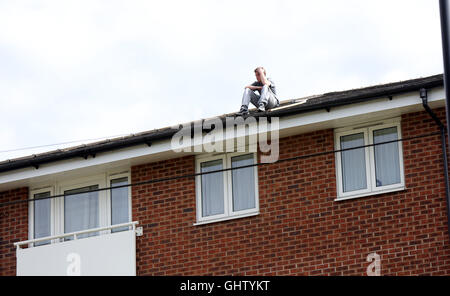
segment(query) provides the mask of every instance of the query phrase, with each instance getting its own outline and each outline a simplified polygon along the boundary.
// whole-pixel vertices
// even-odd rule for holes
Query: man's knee
[[[267,104],[267,108],[270,109],[274,108],[278,106],[278,101],[275,97],[271,96],[270,97]]]

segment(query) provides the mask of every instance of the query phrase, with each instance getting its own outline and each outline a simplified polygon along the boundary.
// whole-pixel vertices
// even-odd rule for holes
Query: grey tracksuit
[[[257,107],[262,103],[264,104],[266,109],[270,109],[279,106],[279,101],[276,95],[276,88],[274,82],[269,78],[267,78],[271,83],[270,87],[261,83],[256,81],[250,85],[255,86],[262,86],[262,90],[257,90],[259,93],[259,95],[253,91],[247,88],[244,91],[242,102],[242,106],[249,108],[248,107],[250,102]]]

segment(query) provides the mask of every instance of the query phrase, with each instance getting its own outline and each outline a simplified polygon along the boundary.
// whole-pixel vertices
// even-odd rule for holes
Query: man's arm
[[[257,90],[261,90],[262,88],[262,86],[259,86],[249,85],[244,88],[247,88],[253,91]]]

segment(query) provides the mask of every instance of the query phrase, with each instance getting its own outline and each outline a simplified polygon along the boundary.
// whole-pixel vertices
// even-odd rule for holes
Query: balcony
[[[60,276],[71,275],[94,276],[132,276],[136,275],[136,236],[137,230],[136,226],[138,222],[126,223],[80,231],[76,232],[30,240],[14,243],[17,249],[16,253],[17,261],[17,276]],[[48,244],[36,246],[33,245],[44,242]],[[121,231],[113,232],[114,228]],[[96,235],[88,237],[90,235]]]

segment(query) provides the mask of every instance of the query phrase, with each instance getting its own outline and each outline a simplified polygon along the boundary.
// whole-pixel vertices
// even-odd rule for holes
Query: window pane
[[[249,167],[240,169],[232,170],[232,183],[233,205],[233,211],[238,211],[248,209],[255,208],[255,184],[254,167]],[[254,164],[254,159],[252,154],[248,154],[246,155],[232,157],[232,167],[237,167]]]
[[[398,142],[393,142],[374,146],[375,169],[376,173],[376,186],[383,186],[393,184],[400,183],[400,172],[399,151]],[[387,128],[373,131],[374,144],[389,141],[398,139],[397,131],[397,127],[390,127],[392,128]]]
[[[367,189],[366,169],[365,148],[360,148],[358,149],[350,150],[341,152],[342,174],[343,192],[355,191],[356,190]],[[356,147],[364,145],[364,133],[357,133],[359,134],[354,134],[340,137],[341,149]]]
[[[94,185],[77,189],[70,190],[63,192],[66,194],[74,194],[72,195],[68,195],[64,197],[64,229],[65,233],[73,232],[88,229],[99,227],[99,192],[86,192],[86,191],[98,189],[98,185]],[[90,233],[77,236],[80,238],[97,235],[99,233]]]
[[[34,238],[40,238],[52,235],[51,234],[51,199],[42,199],[50,196],[52,194],[49,192],[45,192],[43,193],[35,194],[34,197],[34,224],[33,222],[34,228]],[[34,246],[44,245],[50,243],[50,241],[45,241],[41,242],[34,243]]]
[[[203,217],[220,214],[224,214],[224,189],[223,172],[217,172],[215,173],[207,174],[201,176],[201,184],[202,206],[202,215]],[[208,172],[223,169],[223,163],[222,159],[206,162],[201,163],[201,172]]]
[[[123,187],[121,188],[111,189],[111,224],[113,225],[118,224],[125,223],[129,222],[129,202],[128,193],[129,187]],[[119,186],[128,184],[128,177],[123,178],[111,180],[111,187]],[[128,227],[122,227],[120,228],[112,229],[112,232],[122,231],[128,229]]]

